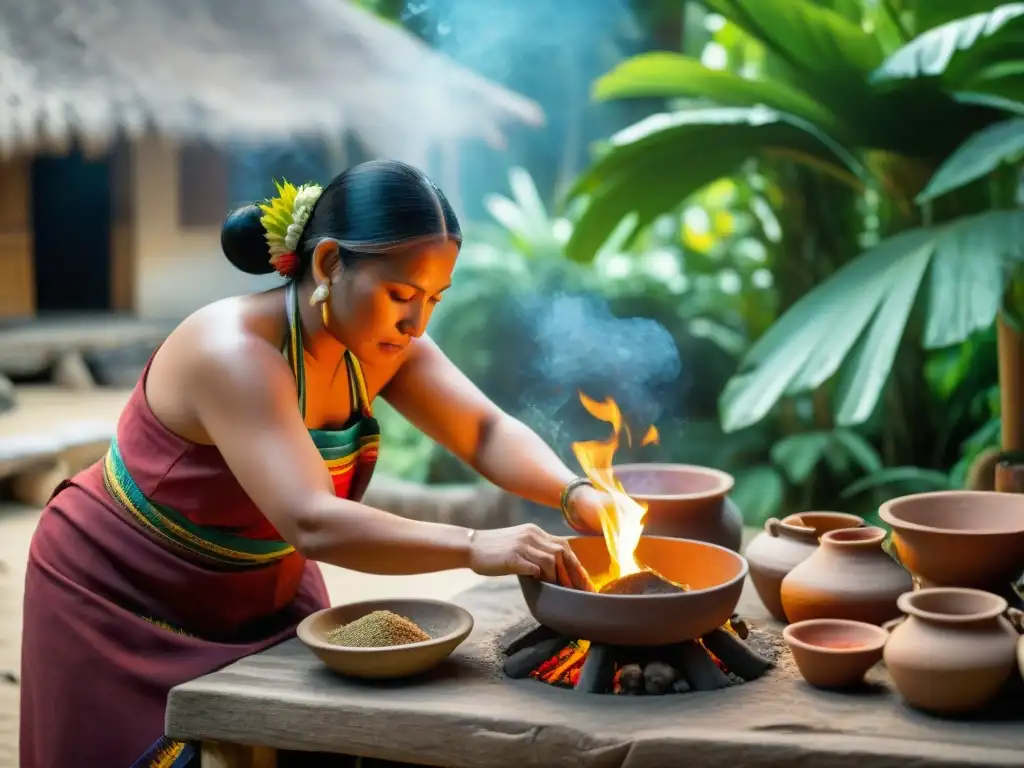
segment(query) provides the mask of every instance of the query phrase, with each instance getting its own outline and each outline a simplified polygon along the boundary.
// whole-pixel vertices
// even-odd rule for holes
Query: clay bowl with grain
[[[635,553],[638,564],[648,567],[672,582],[688,586],[687,590],[661,594],[604,594],[565,587],[530,577],[520,577],[519,581],[527,607],[537,621],[568,638],[620,646],[663,645],[696,639],[726,624],[737,607],[748,570],[746,558],[726,547],[695,540],[643,536]],[[599,585],[610,569],[611,561],[604,538],[598,535],[569,538],[570,545],[583,566]]]
[[[409,677],[423,673],[439,665],[467,638],[474,626],[473,616],[462,607],[444,601],[425,599],[378,599],[339,605],[315,612],[302,621],[297,628],[298,638],[322,661],[332,670],[347,676],[369,679],[391,679]],[[382,647],[351,647],[334,644],[329,639],[334,631],[375,611],[389,611],[412,621],[431,638],[425,641]]]
[[[863,622],[841,619],[810,619],[785,626],[782,636],[790,649],[799,672],[806,682],[816,687],[830,689],[854,687],[861,684],[867,671],[882,659],[884,648],[889,636],[888,630]]]
[[[892,499],[880,505],[879,516],[893,529],[893,543],[900,562],[926,586],[962,587],[997,590],[1024,570],[1024,495],[981,491],[942,491],[909,495]]]

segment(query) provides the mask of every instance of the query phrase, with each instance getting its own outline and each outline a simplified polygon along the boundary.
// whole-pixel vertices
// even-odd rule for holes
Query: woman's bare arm
[[[469,380],[427,336],[416,340],[401,367],[383,392],[386,399],[413,424],[493,483],[510,492],[540,504],[558,508],[562,489],[576,476],[538,435],[521,422],[502,411]]]
[[[286,541],[307,557],[360,571],[384,574],[423,573],[471,566],[470,530],[461,527],[408,520],[334,495],[331,478],[298,413],[293,375],[278,351],[259,338],[204,340],[203,349],[192,355],[185,380],[192,382],[192,401],[196,416],[241,485]]]

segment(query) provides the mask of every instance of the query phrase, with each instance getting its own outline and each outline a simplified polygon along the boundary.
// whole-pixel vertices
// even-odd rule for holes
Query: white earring
[[[322,281],[316,288],[311,295],[309,300],[311,305],[322,304],[327,301],[330,295],[330,288],[327,281]]]

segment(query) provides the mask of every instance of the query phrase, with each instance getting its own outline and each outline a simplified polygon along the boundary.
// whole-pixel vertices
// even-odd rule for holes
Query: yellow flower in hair
[[[317,200],[322,192],[322,187],[316,184],[305,184],[298,187],[286,181],[274,182],[278,195],[259,205],[263,215],[260,220],[266,232],[266,238],[271,256],[270,262],[281,272],[282,265],[291,265],[294,261],[294,253],[303,229]]]

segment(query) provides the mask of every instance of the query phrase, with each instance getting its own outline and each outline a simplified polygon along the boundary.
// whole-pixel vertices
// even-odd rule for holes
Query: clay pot
[[[773,518],[766,521],[764,531],[760,533],[748,544],[744,554],[749,564],[751,580],[761,600],[772,616],[781,621],[786,621],[780,594],[782,581],[789,572],[817,550],[820,536],[829,531],[844,528],[856,528],[864,525],[864,520],[857,515],[835,512],[808,512],[788,516],[781,520]]]
[[[900,610],[907,615],[906,619],[890,622],[891,636],[884,650],[884,660],[898,692],[909,704],[923,710],[944,714],[964,714],[979,709],[993,698],[1014,673],[1016,647],[1019,640],[1018,633],[1003,615],[1008,606],[1005,599],[984,591],[960,588],[930,588],[903,594],[898,601]]]
[[[882,658],[884,647],[888,639],[888,631],[877,626],[860,622],[835,619],[816,619],[789,625],[783,630],[783,637],[791,649],[797,668],[806,681],[813,686],[824,688],[839,688],[855,686],[863,682],[864,674]]]
[[[1024,679],[1024,636],[1022,636],[1018,642],[1017,647],[1017,660],[1019,671]]]
[[[911,575],[881,548],[887,532],[877,526],[834,530],[821,535],[819,548],[789,573],[781,583],[781,599],[786,617],[791,622],[826,618],[845,619],[879,625],[899,616],[897,598],[913,586]]]
[[[651,463],[647,464],[626,464],[613,467],[615,476],[629,495],[648,507],[644,531],[645,535],[688,539],[716,544],[738,552],[741,546],[742,532],[742,518],[737,506],[726,496],[736,483],[732,475],[715,469],[692,465]]]
[[[999,590],[1024,569],[1024,494],[975,491],[942,491],[909,495],[889,500],[881,505],[879,515],[893,530],[893,543],[901,562],[927,586],[952,586]]]

